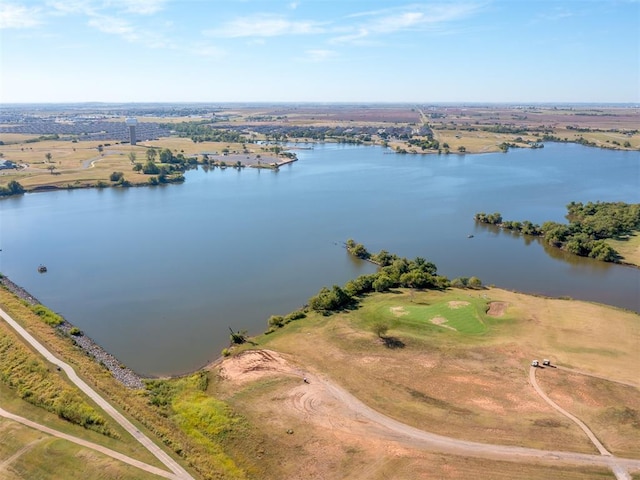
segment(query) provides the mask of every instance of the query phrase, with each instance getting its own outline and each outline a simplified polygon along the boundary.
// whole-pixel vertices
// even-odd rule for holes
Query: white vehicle
[[[539,364],[538,360],[534,360],[531,362],[531,366],[536,367],[540,366],[539,365]]]

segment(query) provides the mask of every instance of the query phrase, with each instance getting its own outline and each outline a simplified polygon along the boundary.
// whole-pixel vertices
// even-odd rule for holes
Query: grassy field
[[[187,157],[204,153],[213,154],[210,159],[225,160],[229,163],[234,163],[239,160],[246,164],[255,163],[258,154],[263,162],[275,161],[276,157],[267,147],[248,143],[245,150],[242,144],[214,142],[195,143],[187,138],[167,137],[151,142],[141,142],[134,146],[106,141],[83,141],[75,143],[61,140],[46,140],[33,143],[9,143],[0,146],[0,152],[5,160],[10,160],[18,164],[27,164],[28,168],[0,171],[0,186],[5,186],[12,180],[18,181],[25,189],[30,190],[37,187],[52,186],[59,188],[78,188],[96,186],[100,181],[108,185],[113,185],[109,178],[112,173],[118,171],[123,172],[125,179],[135,185],[148,183],[149,176],[133,171],[130,154],[135,154],[135,162],[143,163],[147,162],[146,153],[150,147],[158,149],[168,148],[175,154],[181,153]],[[223,149],[228,149],[230,153],[228,158],[222,154]],[[51,161],[46,157],[51,154]]]
[[[158,478],[134,467],[124,464],[95,451],[61,439],[56,438],[6,419],[0,417],[0,477],[6,480],[38,479],[42,480],[55,479],[83,480],[89,478],[98,480],[117,479],[121,480],[148,479]]]
[[[527,381],[528,366],[532,358],[549,358],[557,364],[575,367],[621,381],[637,381],[637,365],[639,360],[640,324],[637,314],[590,303],[540,298],[494,289],[484,291],[408,292],[375,295],[366,299],[358,310],[325,317],[313,315],[257,340],[258,346],[289,354],[301,368],[324,373],[375,409],[401,421],[432,432],[475,441],[594,453],[594,448],[577,427],[548,407],[533,391]],[[634,419],[640,410],[638,390],[602,380],[586,380],[583,389],[585,398],[600,398],[600,403],[584,419],[614,454],[639,456]],[[213,393],[220,395],[254,422],[267,418],[267,425],[278,430],[285,427],[273,417],[277,411],[264,406],[283,396],[291,381],[271,379],[253,382],[241,389],[225,390],[224,382],[219,382]],[[382,320],[392,326],[387,335],[400,342],[402,348],[388,349],[372,332],[373,325]],[[499,302],[506,309],[501,316],[491,316],[484,313],[491,302]],[[568,384],[551,396],[572,396],[577,390]],[[446,318],[446,323],[432,322],[434,317]],[[293,428],[309,428],[302,421]],[[616,394],[601,395],[603,389]]]
[[[636,233],[623,240],[619,240],[607,239],[606,242],[620,254],[623,262],[635,265],[640,267],[640,234]]]

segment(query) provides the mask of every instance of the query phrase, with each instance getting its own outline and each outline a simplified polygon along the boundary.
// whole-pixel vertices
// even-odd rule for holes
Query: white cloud
[[[214,45],[200,44],[188,50],[190,51],[188,52],[198,56],[210,58],[221,58],[226,56],[226,51]]]
[[[67,14],[76,13],[87,15],[94,15],[99,13],[106,14],[105,12],[144,15],[148,15],[156,13],[162,10],[166,4],[168,0],[48,0],[47,4],[58,12]]]
[[[310,21],[292,21],[280,16],[268,14],[263,14],[252,17],[239,18],[230,22],[218,29],[206,30],[204,34],[210,36],[229,38],[250,37],[272,37],[286,35],[300,35],[322,33],[323,29],[321,25],[316,22]]]
[[[101,32],[118,36],[129,42],[135,42],[150,48],[165,48],[174,49],[176,48],[165,36],[158,32],[140,28],[121,18],[105,15],[93,15],[88,22],[89,26],[97,29]]]
[[[312,49],[305,52],[307,56],[306,60],[308,60],[316,62],[325,61],[336,57],[336,52],[331,50],[321,49]]]
[[[0,4],[0,29],[15,29],[32,28],[42,23],[40,16],[40,9],[36,8],[30,8],[19,5],[7,4]]]
[[[143,15],[148,15],[156,13],[162,10],[166,4],[166,0],[120,0],[114,3],[121,8],[124,8],[125,13],[131,13]]]
[[[293,1],[289,4],[289,8],[293,10],[295,10],[300,4],[301,3],[297,1]]]
[[[139,36],[133,26],[126,21],[120,18],[102,15],[95,15],[89,20],[88,25],[97,29],[105,33],[117,35],[122,37],[129,41],[133,41],[138,40]]]
[[[349,19],[362,19],[359,24],[355,24],[350,27],[351,31],[332,39],[332,43],[361,43],[365,37],[388,34],[404,31],[414,31],[418,30],[429,31],[440,30],[450,23],[467,17],[474,13],[480,8],[478,4],[423,4],[357,13],[348,16]]]

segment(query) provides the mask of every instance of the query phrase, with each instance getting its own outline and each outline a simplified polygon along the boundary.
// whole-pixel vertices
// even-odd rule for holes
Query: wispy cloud
[[[225,50],[214,45],[200,43],[194,46],[187,49],[188,53],[202,57],[219,59],[224,57],[228,54]]]
[[[536,17],[538,20],[547,21],[556,21],[575,16],[574,13],[564,8],[556,8],[552,10],[539,13]]]
[[[295,10],[300,4],[301,3],[297,1],[293,1],[289,3],[289,8],[293,10]]]
[[[130,13],[142,15],[148,15],[156,13],[164,9],[167,0],[119,0],[113,3],[123,9],[126,13]]]
[[[46,4],[58,12],[63,13],[75,13],[88,15],[109,13],[113,14],[120,13],[125,14],[148,15],[156,13],[164,9],[168,0],[48,0]]]
[[[440,31],[446,28],[452,23],[468,17],[475,13],[482,7],[475,3],[456,4],[442,3],[444,4],[421,4],[357,13],[347,16],[348,20],[359,19],[349,27],[342,29],[342,34],[335,37],[330,41],[334,43],[354,43],[361,42],[368,37],[385,35],[405,31]]]
[[[0,5],[0,29],[18,29],[31,28],[39,25],[42,23],[41,16],[41,10],[38,8],[31,8],[20,5],[4,3]]]
[[[336,57],[337,53],[335,51],[323,49],[310,49],[305,52],[307,56],[305,60],[317,62],[325,61]]]
[[[323,26],[318,22],[302,20],[298,21],[290,20],[282,16],[269,14],[262,14],[251,17],[238,18],[228,23],[217,29],[212,29],[202,32],[208,36],[228,38],[253,37],[272,37],[284,35],[302,35],[322,33],[324,30]]]
[[[112,34],[120,36],[129,41],[134,41],[139,39],[139,35],[136,33],[136,29],[128,22],[120,18],[102,15],[95,15],[88,21],[88,25],[104,33]]]

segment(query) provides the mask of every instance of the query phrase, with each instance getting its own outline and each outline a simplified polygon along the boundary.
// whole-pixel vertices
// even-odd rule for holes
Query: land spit
[[[75,327],[65,319],[61,324],[55,327],[60,332],[64,335],[70,337],[76,345],[82,349],[85,353],[107,368],[116,380],[128,388],[135,389],[140,389],[145,387],[141,377],[132,370],[124,365],[115,357],[99,345],[92,339],[84,334],[78,335],[71,335],[71,329]],[[31,305],[36,305],[41,303],[35,297],[3,275],[0,278],[0,284],[8,290]]]

